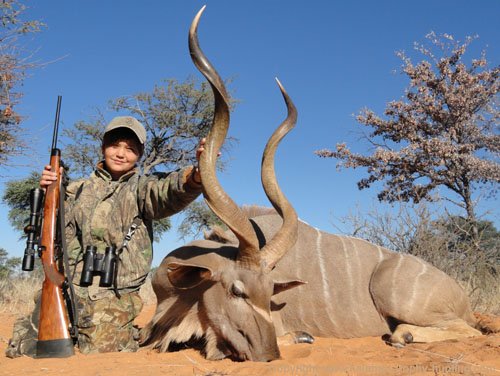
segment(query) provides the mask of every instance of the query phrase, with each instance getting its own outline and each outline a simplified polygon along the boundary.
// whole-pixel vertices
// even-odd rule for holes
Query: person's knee
[[[17,319],[14,324],[12,337],[9,341],[5,354],[7,357],[12,358],[18,357],[24,355],[32,357],[36,357],[36,344],[38,335],[37,326],[32,321],[32,317],[22,317]]]

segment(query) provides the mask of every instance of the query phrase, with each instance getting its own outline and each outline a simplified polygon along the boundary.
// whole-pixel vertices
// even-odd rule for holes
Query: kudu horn
[[[278,83],[288,108],[288,116],[272,136],[267,145],[263,156],[262,167],[262,182],[267,196],[277,211],[284,219],[284,225],[275,238],[264,247],[264,252],[259,251],[258,239],[250,221],[247,217],[222,188],[216,176],[216,162],[218,153],[225,139],[228,129],[230,120],[228,95],[221,77],[200,49],[197,33],[198,24],[205,6],[196,14],[189,31],[189,47],[191,58],[198,69],[210,83],[214,96],[215,105],[213,123],[212,127],[206,138],[205,149],[200,158],[200,171],[202,179],[202,188],[204,197],[208,205],[217,216],[226,224],[239,240],[239,250],[237,258],[238,263],[251,268],[259,268],[263,263],[266,268],[272,268],[286,251],[287,247],[294,244],[297,234],[297,215],[278,187],[274,171],[274,157],[277,146],[286,133],[295,125],[297,114],[295,107],[278,80]]]

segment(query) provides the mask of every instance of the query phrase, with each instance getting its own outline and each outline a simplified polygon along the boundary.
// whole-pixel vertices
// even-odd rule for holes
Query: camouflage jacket
[[[79,285],[83,263],[83,253],[87,246],[92,245],[97,247],[97,252],[104,253],[105,248],[109,246],[120,248],[127,233],[136,217],[140,218],[140,224],[126,247],[121,254],[118,267],[117,288],[125,292],[138,290],[145,280],[150,269],[153,255],[152,245],[153,239],[153,221],[172,215],[182,210],[200,194],[202,187],[188,179],[193,167],[189,167],[168,173],[156,173],[149,175],[141,175],[135,169],[124,175],[117,181],[113,181],[109,173],[103,169],[101,162],[89,178],[71,182],[66,189],[65,214],[67,246],[74,285]],[[114,293],[112,288],[99,287],[99,276],[96,276],[88,290],[89,297],[94,300],[108,297]]]

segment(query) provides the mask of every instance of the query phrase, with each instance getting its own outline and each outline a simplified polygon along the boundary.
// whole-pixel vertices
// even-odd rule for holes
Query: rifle
[[[42,287],[36,356],[38,358],[60,358],[74,355],[74,336],[75,324],[70,331],[68,309],[70,298],[67,290],[71,288],[65,275],[61,255],[65,252],[64,215],[64,198],[62,194],[61,154],[57,146],[57,137],[62,96],[58,97],[50,161],[51,170],[57,173],[57,181],[48,186],[44,195],[43,189],[33,189],[30,193],[31,214],[29,224],[25,229],[27,236],[27,244],[22,266],[22,270],[33,270],[35,246],[38,242],[38,251],[44,271],[44,279]],[[40,212],[43,201],[43,220]],[[73,320],[76,311],[72,309]]]

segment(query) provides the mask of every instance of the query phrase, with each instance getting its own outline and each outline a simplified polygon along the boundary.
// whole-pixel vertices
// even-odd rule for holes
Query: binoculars
[[[104,254],[97,252],[97,247],[93,246],[87,246],[83,258],[83,269],[81,274],[80,285],[83,286],[88,286],[92,285],[94,275],[100,275],[100,280],[99,287],[110,287],[114,281],[116,270],[117,255],[115,247],[107,247]]]

